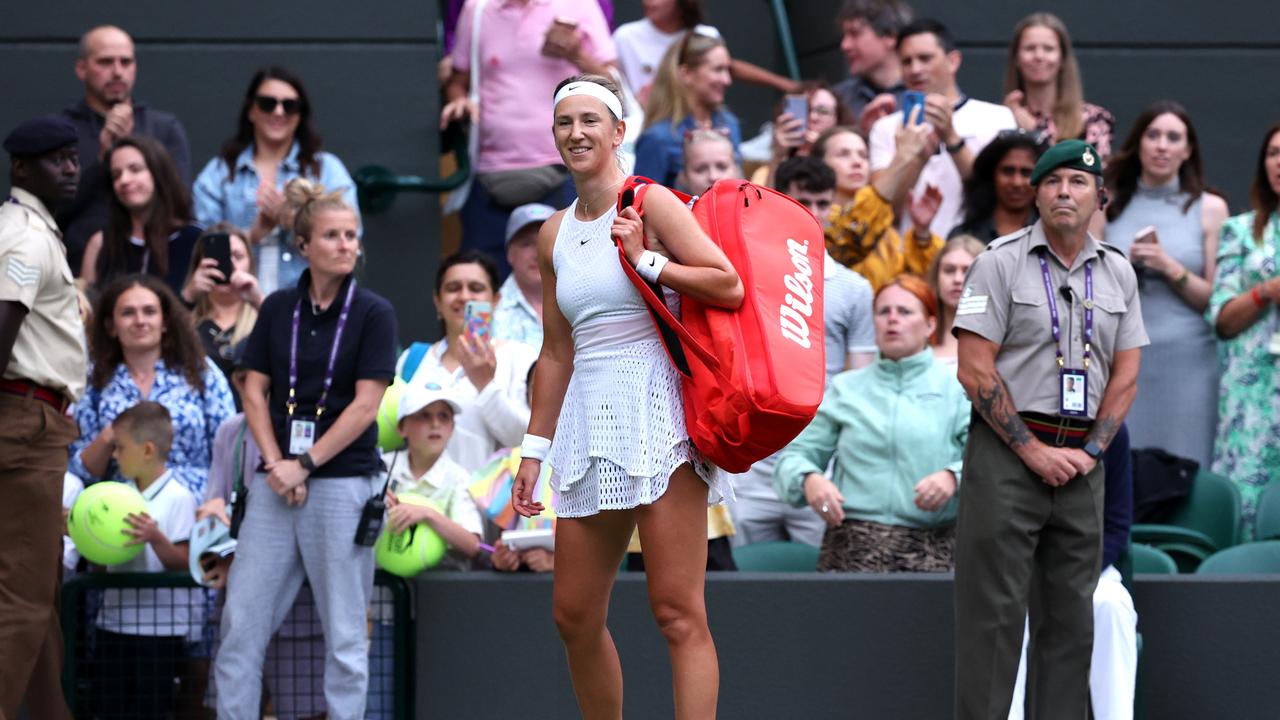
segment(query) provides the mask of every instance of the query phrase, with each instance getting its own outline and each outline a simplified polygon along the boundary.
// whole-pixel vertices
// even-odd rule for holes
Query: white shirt
[[[674,42],[678,41],[685,31],[681,30],[671,33],[664,33],[646,18],[620,25],[613,35],[618,57],[618,64],[632,93],[637,95],[653,81],[663,55]],[[719,38],[720,34],[716,28],[706,25],[697,25],[694,32],[711,37]]]
[[[941,192],[944,199],[930,227],[934,234],[944,237],[960,222],[963,202],[963,181],[953,160],[943,147],[928,160],[912,190],[912,196],[919,196],[928,185],[935,185]],[[1013,114],[1007,107],[965,97],[953,113],[952,126],[975,156],[1002,130],[1017,128]],[[886,168],[891,164],[896,146],[896,132],[903,122],[902,111],[897,111],[879,120],[873,125],[870,136],[870,168],[873,172]],[[906,212],[899,220],[899,229],[905,232],[911,222]]]
[[[468,532],[483,537],[484,533],[482,516],[468,489],[472,479],[471,474],[447,457],[441,456],[427,472],[420,477],[415,478],[410,468],[409,453],[407,449],[383,454],[382,460],[390,470],[391,490],[396,493],[412,492],[439,503],[447,517]],[[455,570],[467,570],[470,561],[451,547],[436,569]]]
[[[104,589],[102,608],[97,621],[97,627],[114,633],[143,636],[187,636],[190,630],[192,614],[203,609],[202,591],[168,588]],[[174,544],[188,542],[194,522],[197,503],[193,494],[172,476],[171,471],[166,471],[142,493],[147,505],[147,512],[157,523],[160,531]],[[108,567],[106,571],[115,573],[130,572],[160,573],[167,569],[148,543],[142,552],[129,562]],[[133,481],[126,481],[132,487],[137,487]]]
[[[69,472],[64,474],[62,501],[63,509],[70,510],[84,487],[83,482],[77,475]],[[68,535],[64,534],[63,539],[63,556],[64,580],[72,576],[81,557],[74,543]]]
[[[454,433],[445,450],[445,455],[470,473],[480,469],[498,449],[520,445],[529,423],[530,411],[527,399],[527,373],[539,353],[530,346],[517,342],[495,341],[496,370],[494,378],[483,390],[478,392],[461,367],[451,373],[444,369],[441,359],[448,343],[443,339],[431,346],[411,378],[404,376],[404,366],[408,350],[397,360],[396,373],[409,383],[422,385],[433,380],[451,391],[452,397],[463,409],[456,417]]]

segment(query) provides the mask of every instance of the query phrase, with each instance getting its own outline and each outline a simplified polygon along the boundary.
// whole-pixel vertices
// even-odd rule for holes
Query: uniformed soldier
[[[1141,318],[1135,272],[1122,252],[1089,236],[1087,228],[1102,199],[1102,161],[1090,144],[1070,139],[1051,148],[1037,162],[1032,177],[1040,219],[1029,228],[995,241],[972,265],[953,328],[959,340],[959,378],[972,401],[975,414],[964,455],[965,485],[960,498],[957,534],[955,590],[956,647],[955,704],[957,718],[1007,718],[1019,659],[1024,620],[1029,606],[1030,636],[1025,717],[1085,719],[1089,711],[1089,671],[1093,632],[1092,597],[1100,571],[1104,478],[1099,459],[1122,423],[1136,392],[1140,350],[1148,341]]]
[[[60,118],[43,118],[22,123],[2,143],[10,158],[10,193],[0,209],[0,419],[0,496],[7,511],[0,528],[0,621],[0,717],[15,717],[24,699],[32,717],[70,718],[60,686],[62,639],[56,606],[60,582],[62,484],[68,461],[68,447],[77,435],[77,426],[67,415],[67,406],[81,395],[86,383],[86,352],[78,299],[59,230],[51,214],[75,197],[80,175],[75,127]]]

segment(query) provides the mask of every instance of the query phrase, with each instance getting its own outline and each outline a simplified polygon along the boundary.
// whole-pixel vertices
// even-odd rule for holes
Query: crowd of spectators
[[[207,578],[227,592],[219,670],[220,703],[256,703],[258,685],[233,682],[260,661],[304,578],[317,599],[328,638],[325,699],[335,718],[362,707],[364,643],[370,557],[350,558],[349,530],[327,534],[326,495],[369,496],[369,484],[303,480],[390,477],[389,522],[395,529],[425,521],[448,541],[446,568],[544,572],[554,567],[553,551],[514,551],[503,544],[492,476],[508,465],[528,426],[532,369],[542,342],[542,284],[537,254],[537,229],[577,194],[552,141],[552,90],[564,77],[586,71],[620,79],[628,102],[627,168],[697,196],[719,179],[750,177],[808,206],[824,227],[827,394],[816,419],[789,447],[737,477],[737,502],[708,513],[709,542],[787,540],[822,546],[821,571],[949,570],[970,408],[955,375],[957,344],[951,332],[969,266],[991,241],[1036,222],[1031,175],[1037,158],[1058,139],[1080,138],[1092,143],[1106,163],[1107,207],[1095,219],[1095,237],[1125,252],[1138,270],[1142,312],[1151,342],[1128,423],[1134,448],[1162,448],[1231,479],[1244,495],[1242,530],[1247,538],[1261,488],[1280,479],[1280,269],[1280,125],[1263,135],[1246,213],[1231,217],[1224,197],[1210,186],[1192,117],[1172,99],[1148,106],[1116,146],[1114,115],[1088,101],[1066,25],[1048,12],[1029,15],[1012,32],[1000,101],[971,98],[957,83],[962,51],[942,21],[916,17],[902,0],[847,0],[836,19],[849,76],[798,83],[738,59],[695,0],[645,0],[644,19],[611,30],[611,2],[469,0],[448,3],[440,123],[469,122],[474,179],[449,201],[462,223],[462,249],[441,260],[431,296],[441,335],[434,343],[396,336],[395,308],[355,282],[363,230],[354,182],[340,158],[325,150],[302,78],[289,68],[264,66],[249,81],[232,135],[194,177],[186,134],[179,118],[132,98],[139,63],[127,32],[107,25],[84,33],[75,65],[85,96],[61,113],[77,130],[82,178],[75,199],[58,216],[69,264],[87,301],[88,389],[70,411],[79,427],[68,470],[77,483],[132,482],[141,490],[171,478],[178,486],[146,570],[185,566],[171,556],[198,512],[229,524],[233,487],[243,484],[257,511],[241,537],[284,551],[211,564]],[[726,103],[726,88],[739,79],[779,91],[763,160],[744,158],[743,126]],[[317,439],[300,471],[291,405],[300,362],[317,392],[328,359],[320,406],[309,409]],[[394,413],[408,448],[375,456],[372,412],[392,379],[407,386]],[[301,329],[336,334],[333,344],[292,360],[305,301]],[[437,498],[441,510],[401,504],[396,495],[410,490]],[[473,307],[492,308],[492,324],[476,326]],[[309,524],[290,514],[296,506],[316,508]],[[107,604],[103,629],[122,632]],[[172,520],[176,505],[190,510],[185,521]],[[226,260],[212,249],[225,236]]]

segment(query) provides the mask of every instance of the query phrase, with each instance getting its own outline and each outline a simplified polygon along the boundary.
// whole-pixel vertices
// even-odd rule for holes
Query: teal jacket
[[[834,454],[836,461],[832,480],[843,496],[846,518],[914,528],[932,527],[954,523],[959,493],[937,512],[924,512],[914,505],[915,485],[928,474],[945,469],[951,470],[959,481],[970,416],[970,405],[953,369],[935,361],[931,348],[899,361],[879,359],[868,367],[839,374],[830,381],[814,421],[782,451],[774,472],[773,486],[781,500],[799,508],[805,504],[803,481],[809,473],[825,474]]]

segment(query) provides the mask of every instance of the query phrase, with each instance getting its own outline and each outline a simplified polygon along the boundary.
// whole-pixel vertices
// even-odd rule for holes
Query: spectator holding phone
[[[166,149],[159,141],[147,136],[125,136],[114,143],[104,156],[102,163],[106,170],[105,182],[111,186],[106,227],[91,236],[86,246],[80,274],[90,286],[103,287],[117,276],[139,272],[154,275],[164,280],[176,294],[181,291],[194,246],[202,230],[193,223],[189,193]]]
[[[1049,146],[1064,139],[1082,139],[1093,146],[1105,161],[1111,153],[1115,117],[1107,109],[1084,101],[1081,75],[1065,23],[1053,13],[1037,12],[1026,17],[1016,25],[1010,46],[1004,82],[1005,104],[1013,113],[1019,128],[1041,132]]]
[[[253,257],[249,243],[241,230],[227,223],[221,223],[212,227],[201,236],[192,257],[190,271],[181,295],[182,299],[193,306],[193,320],[206,354],[229,378],[233,369],[232,350],[248,337],[257,319],[264,297],[255,275]],[[232,386],[238,408],[241,396]]]
[[[1220,229],[1229,214],[1225,200],[1206,191],[1201,151],[1195,128],[1187,112],[1177,103],[1162,100],[1145,108],[1105,169],[1110,199],[1106,212],[1105,241],[1125,251],[1139,272],[1139,292],[1143,317],[1158,362],[1144,363],[1139,371],[1138,392],[1127,419],[1134,447],[1157,447],[1193,459],[1207,468],[1213,456],[1213,438],[1216,431],[1219,374],[1216,339],[1203,315],[1210,303]],[[1179,421],[1169,421],[1169,398],[1178,397]]]
[[[235,134],[223,144],[220,154],[209,161],[196,179],[193,191],[197,221],[206,227],[225,221],[245,230],[254,253],[263,294],[295,286],[307,262],[294,243],[288,220],[283,214],[285,185],[295,178],[304,177],[342,195],[345,202],[359,215],[355,185],[343,163],[336,156],[321,150],[322,140],[313,123],[311,102],[300,78],[283,67],[269,66],[257,71],[250,81],[240,111]]]
[[[358,285],[353,275],[360,249],[357,212],[341,196],[300,177],[286,185],[285,207],[299,250],[309,263],[296,288],[271,294],[263,304],[246,350],[247,375],[243,397],[247,423],[262,456],[263,466],[248,480],[246,505],[228,581],[221,644],[215,663],[219,716],[238,717],[259,706],[263,654],[304,581],[310,583],[325,635],[324,693],[331,717],[364,718],[368,680],[367,614],[374,578],[373,537],[359,531],[384,512],[378,496],[383,483],[374,419],[393,370],[397,320],[388,301]]]
[[[1038,218],[1034,204],[1035,193],[1030,181],[1034,165],[1048,145],[1038,131],[1019,130],[1002,130],[975,158],[972,175],[964,182],[963,220],[948,236],[969,235],[977,238],[985,244],[1030,225]]]
[[[1215,278],[1207,316],[1218,336],[1222,371],[1220,388],[1218,428],[1211,470],[1234,481],[1243,496],[1242,528],[1245,541],[1252,538],[1259,494],[1266,485],[1280,480],[1280,382],[1280,268],[1276,267],[1280,244],[1280,124],[1267,129],[1259,153],[1250,194],[1251,210],[1224,222],[1215,265]]]
[[[923,94],[921,114],[914,117],[905,96],[902,109],[876,121],[870,133],[870,163],[873,179],[889,171],[895,154],[897,128],[906,122],[926,123],[943,152],[930,155],[916,183],[915,192],[919,196],[930,184],[940,190],[942,202],[931,223],[933,233],[945,236],[959,221],[964,179],[970,176],[975,156],[1002,130],[1018,127],[1009,108],[971,98],[961,91],[956,80],[962,57],[949,28],[936,20],[918,19],[900,30],[897,42],[897,52],[908,90]]]
[[[723,129],[732,143],[736,159],[741,141],[740,125],[736,116],[724,106],[725,93],[732,81],[730,70],[731,58],[723,39],[695,30],[687,33],[669,48],[663,57],[645,109],[645,126],[636,146],[636,160],[634,174],[646,176],[664,185],[673,186],[683,166],[683,139],[688,132],[699,129]]]
[[[826,130],[837,125],[852,126],[853,116],[845,106],[838,101],[832,90],[822,83],[810,82],[802,84],[800,93],[785,96],[772,125],[772,140],[770,162],[753,173],[751,180],[757,184],[773,186],[773,175],[778,165],[790,157],[808,156],[816,139]]]
[[[146,399],[164,405],[172,418],[174,438],[166,461],[170,471],[198,500],[202,497],[211,460],[212,443],[218,426],[235,412],[233,399],[224,375],[205,357],[186,309],[162,281],[150,275],[121,275],[106,286],[98,300],[89,331],[90,365],[87,391],[72,410],[81,435],[72,445],[69,469],[89,484],[101,480],[122,480],[119,470],[110,459],[116,444],[111,424],[120,413]]]
[[[443,383],[462,410],[457,416],[453,438],[444,453],[470,473],[480,469],[497,449],[519,445],[529,421],[529,407],[526,397],[527,371],[536,359],[537,351],[523,342],[494,340],[491,327],[477,313],[494,302],[498,271],[491,259],[477,251],[464,250],[444,259],[437,273],[434,300],[444,337],[435,343],[415,343],[401,355],[396,364],[396,374],[410,384],[422,385],[432,380]],[[468,305],[472,308],[472,322],[468,321]]]
[[[909,198],[909,189],[938,146],[930,129],[922,124],[913,123],[897,126],[894,159],[890,166],[869,183],[867,142],[853,127],[838,126],[825,132],[815,141],[813,155],[831,167],[836,177],[835,202],[827,218],[826,233],[828,251],[836,261],[859,273],[877,290],[904,272],[923,275],[943,241],[928,229],[942,201],[938,188],[929,187],[917,198]],[[912,227],[903,239],[895,228],[894,204],[906,204]],[[918,117],[922,110],[916,109],[911,117]]]

